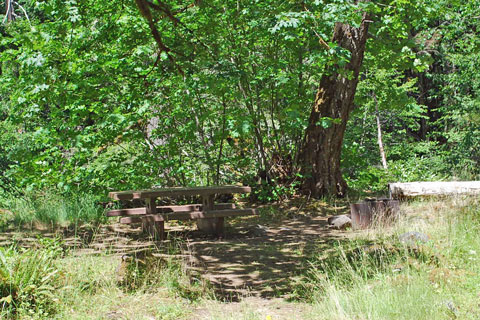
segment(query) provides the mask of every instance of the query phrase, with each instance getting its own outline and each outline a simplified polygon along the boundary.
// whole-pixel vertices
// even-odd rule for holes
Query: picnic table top
[[[156,188],[147,190],[127,191],[110,192],[109,197],[115,200],[121,200],[142,199],[162,197],[194,196],[196,195],[205,196],[217,194],[246,193],[251,192],[251,188],[247,186],[241,186],[228,185],[224,186],[193,187]]]

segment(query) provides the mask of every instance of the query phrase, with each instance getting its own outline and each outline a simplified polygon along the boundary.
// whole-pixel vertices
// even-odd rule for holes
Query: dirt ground
[[[130,255],[153,250],[168,253],[172,245],[181,248],[174,253],[182,259],[191,271],[202,276],[213,285],[218,300],[207,307],[201,306],[195,313],[195,319],[228,318],[227,314],[234,316],[237,311],[254,306],[251,312],[262,317],[275,315],[274,319],[303,319],[302,313],[309,311],[305,304],[287,303],[298,275],[306,265],[305,257],[314,250],[326,249],[334,242],[344,240],[351,232],[333,230],[326,227],[328,215],[346,213],[347,207],[343,205],[325,207],[321,204],[290,204],[282,206],[258,208],[261,214],[257,217],[240,218],[227,221],[225,238],[218,238],[200,233],[191,222],[183,225],[175,224],[166,226],[168,240],[164,242],[156,242],[141,233],[140,228],[114,223],[94,228],[90,226],[83,226],[73,230],[62,230],[61,235],[66,244],[75,255],[95,254]],[[15,242],[22,246],[34,246],[37,240],[36,235],[55,236],[55,233],[39,230],[25,232],[13,231],[0,234],[0,247]]]

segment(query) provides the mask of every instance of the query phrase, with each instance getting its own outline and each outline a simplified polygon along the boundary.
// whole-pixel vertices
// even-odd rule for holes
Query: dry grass
[[[479,295],[480,271],[480,220],[479,199],[458,197],[451,199],[416,201],[402,205],[403,217],[393,225],[362,231],[346,231],[347,237],[340,237],[336,245],[325,248],[325,244],[315,249],[316,241],[308,251],[300,250],[299,255],[308,255],[308,261],[291,292],[282,293],[296,301],[288,302],[280,298],[265,299],[246,294],[240,302],[224,302],[217,300],[210,285],[197,273],[191,273],[180,251],[181,241],[172,241],[173,247],[161,250],[161,254],[125,258],[111,254],[112,249],[106,246],[104,253],[84,254],[74,248],[56,260],[58,271],[58,288],[55,292],[56,310],[55,318],[63,319],[311,319],[480,319]],[[323,214],[345,210],[344,204],[333,205],[330,209],[322,202],[306,204],[299,200],[286,209],[278,205],[271,209],[265,208],[265,214],[259,221],[278,220],[278,211],[285,220],[292,215],[307,215],[314,210]],[[398,235],[408,231],[418,231],[428,235],[432,241],[410,247],[399,243]],[[264,254],[271,257],[273,248],[282,252],[283,248],[265,246]],[[24,314],[20,318],[42,318],[42,315]],[[219,243],[211,243],[212,247],[219,248]],[[262,272],[262,265],[255,267]]]
[[[478,256],[480,252],[480,240],[477,235],[480,230],[480,220],[479,199],[463,197],[450,199],[418,201],[402,205],[403,217],[394,225],[388,228],[374,229],[358,234],[351,243],[340,245],[336,248],[337,258],[314,257],[310,277],[306,277],[304,284],[309,290],[305,291],[315,306],[310,318],[316,319],[480,319],[480,306],[474,301],[478,301],[480,260]],[[426,243],[400,244],[397,236],[408,231],[416,231],[429,235],[430,241]],[[351,255],[352,250],[361,248],[361,254]]]

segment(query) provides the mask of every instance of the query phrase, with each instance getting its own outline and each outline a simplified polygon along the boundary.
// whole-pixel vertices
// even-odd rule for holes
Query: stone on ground
[[[413,231],[411,232],[407,232],[400,235],[399,236],[399,241],[402,243],[412,245],[418,243],[425,243],[429,241],[430,240],[428,235],[419,232]]]
[[[349,227],[351,227],[351,219],[350,215],[338,215],[340,216],[335,216],[328,218],[328,226],[332,228],[339,229],[345,229]]]

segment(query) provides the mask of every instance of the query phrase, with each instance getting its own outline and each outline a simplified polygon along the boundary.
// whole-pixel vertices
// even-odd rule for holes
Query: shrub
[[[63,251],[57,240],[41,240],[40,242],[45,247],[38,249],[17,249],[13,247],[7,248],[0,248],[0,296],[1,310],[0,315],[10,318],[20,315],[27,315],[42,318],[49,316],[55,312],[55,303],[57,299],[55,295],[55,291],[58,286],[59,274],[58,270],[55,265],[55,260]]]

